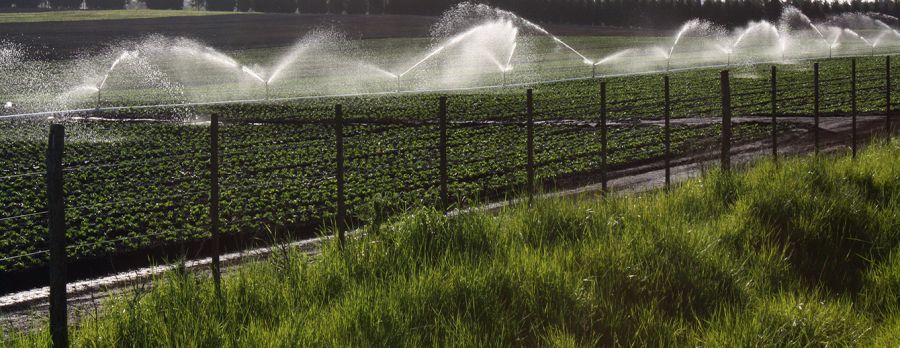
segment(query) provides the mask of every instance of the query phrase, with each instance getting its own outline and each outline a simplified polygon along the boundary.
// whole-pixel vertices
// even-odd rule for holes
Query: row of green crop
[[[174,115],[198,115],[221,114],[225,123],[222,129],[222,211],[226,233],[256,230],[267,224],[286,226],[315,224],[333,217],[335,195],[334,132],[328,121],[333,115],[334,104],[342,104],[350,123],[346,126],[347,186],[351,217],[368,220],[377,211],[389,211],[412,205],[434,205],[438,200],[438,132],[436,122],[440,94],[428,93],[315,99],[255,104],[236,104],[164,110],[148,109],[97,112],[92,117],[172,119]],[[69,134],[65,158],[66,170],[67,219],[74,257],[102,255],[163,243],[203,237],[207,234],[209,129],[202,123],[164,122],[111,122],[70,119],[65,121]],[[525,185],[525,92],[519,88],[449,93],[449,171],[451,196],[463,203],[513,193]],[[5,121],[0,147],[0,260],[0,271],[28,268],[45,262],[47,255],[34,253],[46,249],[44,222],[43,157],[48,122]],[[599,119],[600,95],[596,79],[535,85],[535,116],[539,121],[535,141],[538,179],[545,182],[594,173],[600,168]],[[663,154],[662,130],[654,126],[629,125],[631,120],[662,117],[662,75],[645,75],[607,79],[610,119],[615,123],[610,132],[610,165],[617,166],[657,158]],[[671,73],[672,112],[674,117],[719,116],[719,75],[714,69]],[[736,115],[766,115],[770,109],[768,66],[735,67],[731,72],[732,102]],[[812,83],[811,62],[779,65],[779,110],[787,114],[810,114],[812,109]],[[823,113],[844,113],[849,110],[849,59],[822,61],[820,86]],[[884,109],[883,58],[862,58],[858,60],[858,105],[860,112],[877,112]],[[720,132],[718,126],[677,126],[673,135],[673,149],[680,154],[709,147]],[[758,138],[768,127],[745,125],[737,128],[737,140]]]
[[[74,130],[91,130],[91,140],[74,131],[65,153],[68,232],[72,257],[97,256],[207,236],[209,180],[207,127],[157,122],[69,122],[64,123]],[[256,230],[267,224],[283,226],[315,224],[333,217],[335,190],[334,131],[329,125],[235,124],[222,126],[221,162],[222,212],[225,233]],[[349,213],[354,219],[369,220],[374,210],[394,210],[405,206],[437,204],[438,198],[438,128],[433,125],[418,126],[359,124],[346,127],[347,185]],[[18,140],[0,143],[3,167],[25,169],[37,174],[0,178],[0,236],[0,259],[17,257],[0,263],[0,269],[7,271],[32,267],[46,262],[47,254],[32,254],[47,249],[46,240],[42,167],[43,141],[22,135],[46,129],[46,124],[8,123],[10,129],[22,131]],[[451,195],[464,203],[521,189],[525,182],[525,133],[521,124],[453,125],[449,131],[448,157]],[[599,128],[583,125],[540,124],[536,129],[535,142],[538,179],[549,181],[598,170],[600,157]],[[650,126],[615,126],[610,129],[610,164],[615,166],[659,157],[663,153],[661,128]],[[717,126],[678,127],[674,129],[673,148],[677,154],[699,149],[719,132]],[[737,128],[739,138],[753,138],[765,133],[764,127],[750,125]],[[29,173],[18,171],[4,174],[17,175]]]
[[[187,115],[203,115],[218,113],[230,120],[322,120],[334,118],[334,104],[342,104],[347,119],[412,120],[436,120],[441,95],[449,95],[449,116],[451,120],[519,119],[525,116],[525,86],[483,89],[465,91],[386,94],[346,97],[325,97],[300,100],[190,107],[181,107],[175,112],[153,108],[104,111],[101,116],[117,118],[158,118],[162,115],[177,118]],[[550,119],[558,118],[597,119],[600,108],[599,78],[533,85],[536,117]],[[614,118],[661,118],[663,114],[663,74],[648,74],[606,78],[610,116]],[[713,68],[670,73],[672,117],[716,116],[720,114],[720,72]],[[770,113],[770,65],[730,67],[730,81],[735,114],[748,115],[765,115]],[[788,115],[811,115],[813,111],[813,61],[798,61],[774,65],[778,68],[777,98],[782,102],[778,112]],[[820,110],[824,115],[850,112],[851,58],[824,59],[820,63]],[[857,57],[858,109],[864,113],[876,113],[885,110],[885,57]],[[891,78],[900,82],[900,67],[895,64]],[[900,91],[900,83],[893,83],[895,95]]]

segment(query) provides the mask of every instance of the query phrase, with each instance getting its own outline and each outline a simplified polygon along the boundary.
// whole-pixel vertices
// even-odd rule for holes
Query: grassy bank
[[[291,346],[295,345],[410,346],[433,345],[485,346],[504,345],[594,346],[599,345],[676,346],[897,346],[900,335],[900,141],[869,146],[856,160],[803,158],[776,165],[765,162],[734,176],[714,172],[671,191],[593,200],[540,200],[533,207],[515,206],[496,215],[472,214],[448,218],[434,211],[420,211],[368,230],[365,236],[351,241],[344,252],[329,244],[315,261],[295,252],[280,253],[267,262],[249,264],[224,277],[224,305],[219,305],[207,275],[168,275],[152,290],[138,295],[128,294],[109,303],[100,319],[86,316],[71,333],[78,346]],[[12,338],[10,346],[44,344],[48,337],[46,330]]]

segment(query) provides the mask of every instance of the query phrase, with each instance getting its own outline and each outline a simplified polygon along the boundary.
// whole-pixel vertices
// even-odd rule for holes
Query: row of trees
[[[26,9],[41,8],[46,8],[62,10],[68,10],[85,8],[90,9],[124,9],[128,0],[0,0],[0,9],[13,7]]]
[[[538,22],[666,28],[671,28],[689,19],[698,17],[725,25],[742,25],[749,21],[763,19],[776,20],[785,4],[796,6],[812,18],[817,19],[833,14],[848,12],[879,12],[900,17],[900,0],[882,0],[871,2],[862,1],[790,0],[783,2],[779,0],[482,0],[482,2],[518,13],[524,17]],[[247,11],[287,13],[378,14],[400,14],[437,15],[455,5],[460,0],[227,0],[191,0],[196,6],[215,11]],[[46,7],[57,9],[94,8],[99,9],[122,9],[127,0],[0,0],[0,8],[14,6],[19,8]],[[184,0],[142,0],[150,9],[182,9]]]

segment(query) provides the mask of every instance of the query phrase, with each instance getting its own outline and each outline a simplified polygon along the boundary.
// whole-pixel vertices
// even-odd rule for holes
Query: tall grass
[[[449,217],[432,210],[419,210],[372,228],[348,243],[344,251],[329,243],[315,259],[294,251],[280,253],[265,261],[245,265],[224,277],[222,301],[217,299],[208,275],[169,274],[158,279],[152,291],[128,293],[106,303],[101,317],[83,319],[72,329],[73,341],[79,346],[434,346],[815,346],[898,346],[900,337],[900,140],[870,145],[858,158],[804,158],[775,163],[764,162],[737,174],[713,172],[668,191],[612,198],[537,200],[532,207],[513,206],[497,214],[477,213]],[[9,334],[6,344],[13,346],[44,345],[49,335],[44,331]]]

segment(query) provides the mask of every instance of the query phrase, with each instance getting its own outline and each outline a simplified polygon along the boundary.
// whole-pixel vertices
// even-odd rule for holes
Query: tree
[[[253,5],[253,9],[260,12],[283,13],[294,13],[297,9],[297,3],[293,0],[254,0]]]
[[[233,11],[236,5],[235,0],[206,0],[206,9],[209,11]]]
[[[250,11],[253,7],[253,1],[251,0],[237,0],[235,6],[237,10],[242,12],[246,12]]]
[[[120,9],[124,9],[126,5],[126,0],[85,0],[85,4],[88,9],[100,9],[107,10]]]
[[[183,9],[183,0],[144,0],[145,3],[148,9],[176,9],[178,10]]]
[[[334,14],[340,14],[344,13],[345,9],[345,5],[344,0],[327,0],[327,13]]]
[[[318,14],[327,12],[327,5],[325,0],[298,0],[298,8],[300,13],[313,13]]]
[[[79,9],[81,5],[82,0],[49,0],[50,7],[54,9],[68,10],[75,9]]]
[[[39,0],[12,0],[12,4],[17,8],[37,8],[40,4],[43,1]]]
[[[345,5],[346,3],[346,12],[349,14],[369,14],[368,1],[366,0],[346,0]]]

